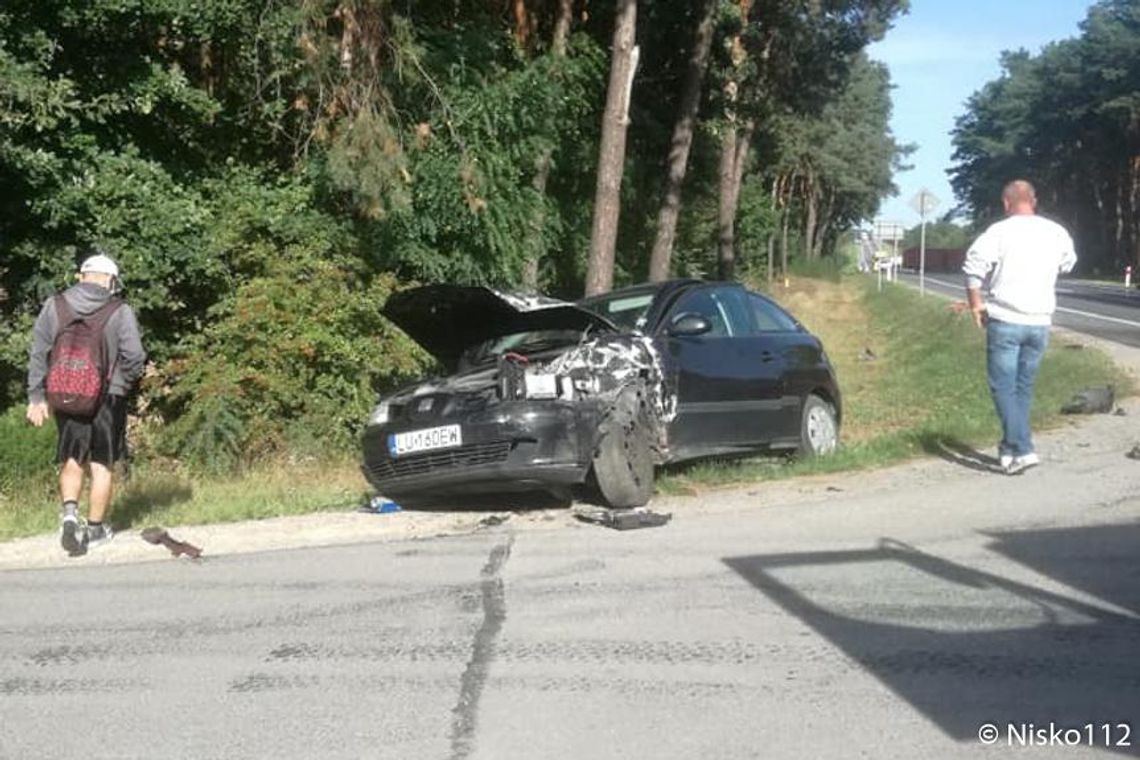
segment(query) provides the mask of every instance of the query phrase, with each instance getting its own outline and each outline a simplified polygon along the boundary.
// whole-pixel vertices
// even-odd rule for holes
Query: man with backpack
[[[59,480],[61,507],[61,546],[75,557],[112,538],[111,526],[105,521],[112,494],[112,466],[126,456],[126,397],[142,373],[146,359],[135,314],[117,295],[119,270],[113,259],[96,250],[79,267],[78,284],[45,301],[35,324],[28,371],[28,422],[39,428],[53,414],[58,427],[57,463],[61,466]],[[78,507],[86,467],[90,474],[89,519],[83,522]]]

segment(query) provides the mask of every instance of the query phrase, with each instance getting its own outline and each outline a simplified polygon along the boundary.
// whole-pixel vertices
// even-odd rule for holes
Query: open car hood
[[[484,341],[515,333],[533,330],[563,329],[584,331],[588,329],[616,330],[615,326],[603,317],[571,303],[543,296],[522,296],[478,286],[430,285],[399,292],[391,296],[381,312],[451,371],[455,371],[463,351]]]

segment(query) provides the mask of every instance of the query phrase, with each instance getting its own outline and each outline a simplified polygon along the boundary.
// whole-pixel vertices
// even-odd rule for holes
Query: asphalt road
[[[1140,347],[1140,290],[1125,291],[1122,285],[1100,284],[1061,279],[1057,286],[1057,310],[1054,316],[1055,325],[1134,347]],[[937,294],[965,300],[964,286],[961,277],[951,273],[931,273],[925,279],[927,288]],[[918,274],[904,272],[899,274],[901,282],[918,287]]]
[[[1140,403],[1130,402],[1129,417],[1102,416],[1043,445],[1045,465],[1015,479],[993,474],[979,456],[949,443],[941,458],[875,474],[719,492],[702,499],[663,501],[676,515],[665,527],[622,533],[570,520],[526,523],[519,517],[469,535],[149,563],[0,573],[0,758],[415,758],[419,760],[582,758],[941,758],[981,756],[1072,757],[1138,753],[1140,725],[1140,465],[1121,453],[1134,434]],[[978,742],[988,723],[997,731],[997,749]]]

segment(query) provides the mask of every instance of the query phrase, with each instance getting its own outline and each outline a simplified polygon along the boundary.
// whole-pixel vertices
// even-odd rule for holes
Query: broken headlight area
[[[607,335],[582,344],[566,352],[546,365],[545,371],[568,377],[579,398],[592,398],[604,405],[614,403],[625,389],[636,386],[648,410],[653,429],[653,445],[659,456],[664,457],[667,450],[667,423],[676,415],[676,394],[664,370],[661,359],[649,338],[639,334],[629,335]]]
[[[536,400],[551,399],[573,400],[577,397],[573,380],[569,375],[548,371],[547,365],[533,364],[524,355],[508,353],[498,357],[497,384],[499,398],[505,400],[517,400],[532,399]]]
[[[431,380],[387,399],[374,410],[370,425],[405,419],[418,419],[481,409],[501,402],[544,401],[572,402],[591,406],[601,417],[628,387],[635,389],[646,409],[652,428],[651,440],[654,449],[663,459],[667,449],[667,424],[676,414],[676,394],[667,379],[661,360],[650,339],[639,334],[611,335],[599,336],[583,342],[546,361],[536,361],[520,353],[506,352],[497,357],[493,366],[469,374]]]
[[[367,423],[369,426],[386,424],[389,420],[389,414],[390,410],[388,402],[380,402],[373,410],[370,415]]]

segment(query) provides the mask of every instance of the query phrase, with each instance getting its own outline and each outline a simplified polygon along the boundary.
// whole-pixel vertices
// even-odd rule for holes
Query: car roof
[[[634,296],[652,293],[657,296],[685,289],[697,285],[707,284],[700,280],[688,278],[678,278],[659,282],[650,282],[633,285],[586,297],[579,300],[579,304],[588,304],[615,298]]]

